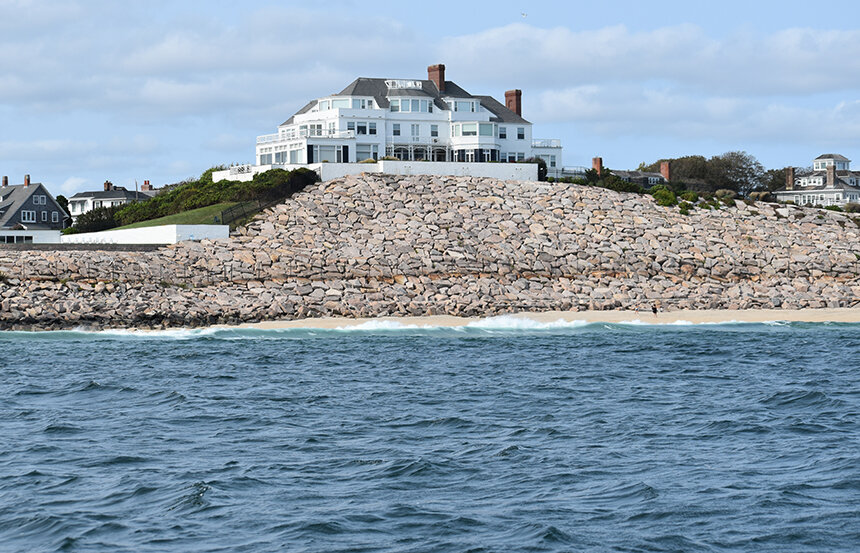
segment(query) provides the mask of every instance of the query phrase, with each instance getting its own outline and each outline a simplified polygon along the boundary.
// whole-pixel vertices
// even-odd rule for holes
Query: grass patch
[[[241,202],[225,202],[158,218],[139,222],[117,228],[116,230],[139,228],[163,225],[182,224],[188,225],[203,224],[220,224],[220,217],[222,211],[236,205]],[[214,223],[217,215],[219,223]]]

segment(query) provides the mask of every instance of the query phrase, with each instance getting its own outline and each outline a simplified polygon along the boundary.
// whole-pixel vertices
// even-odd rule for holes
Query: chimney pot
[[[785,186],[786,190],[794,190],[795,174],[795,167],[789,167],[785,169],[786,181]]]
[[[522,116],[522,91],[519,89],[513,89],[505,92],[505,104],[507,108],[515,113],[519,116]]]
[[[112,183],[108,180],[107,179],[104,183],[104,191],[111,191],[113,187]]]
[[[26,187],[30,185],[30,175],[28,174],[26,174],[24,178],[24,186]]]
[[[8,176],[3,176],[2,179],[2,187],[7,187],[8,185]]]
[[[592,160],[592,168],[596,171],[598,176],[602,176],[602,170],[603,166],[602,157],[594,157]]]
[[[437,64],[435,65],[428,66],[428,79],[435,83],[440,93],[445,93],[445,64]]]
[[[671,178],[670,167],[670,161],[662,161],[660,167],[660,172],[664,180],[668,183],[671,181],[670,176]]]

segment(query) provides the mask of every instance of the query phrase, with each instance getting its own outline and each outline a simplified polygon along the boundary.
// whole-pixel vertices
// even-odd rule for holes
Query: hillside
[[[508,182],[460,177],[404,177],[361,175],[315,184],[258,217],[237,237],[222,241],[182,244],[147,253],[95,252],[0,252],[0,269],[8,278],[3,287],[0,320],[4,325],[67,326],[75,323],[124,326],[194,325],[294,317],[446,314],[485,315],[525,310],[642,309],[658,301],[666,309],[848,307],[860,304],[860,262],[856,253],[860,228],[855,220],[841,213],[768,204],[743,204],[717,210],[697,209],[685,217],[676,207],[657,207],[652,198],[577,185]]]

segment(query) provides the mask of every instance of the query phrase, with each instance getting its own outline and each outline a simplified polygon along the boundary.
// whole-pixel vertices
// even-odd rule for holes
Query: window
[[[25,223],[36,223],[36,212],[31,210],[23,210],[19,213],[21,213],[21,221]]]
[[[501,139],[505,139],[507,138],[506,127],[499,126],[499,138]]]
[[[367,109],[367,101],[364,99],[353,99],[352,102],[352,108],[355,109]]]
[[[524,153],[520,152],[521,153],[517,153],[517,161],[524,161],[525,157]]]
[[[494,136],[494,131],[492,123],[479,123],[479,132],[480,136],[486,136],[490,137]]]
[[[454,111],[458,112],[462,111],[463,112],[475,112],[475,107],[474,102],[468,101],[454,101]]]
[[[330,104],[331,103],[327,100],[322,100],[324,101],[320,101],[318,105],[318,109],[321,111],[329,110]]]
[[[377,124],[374,122],[370,122],[369,125],[369,134],[372,135],[376,135],[377,133]]]
[[[367,123],[365,122],[358,122],[356,126],[356,134],[359,135],[366,135],[367,133]]]
[[[420,106],[420,101],[416,99],[412,99],[414,100],[411,100],[411,111],[414,112],[419,112],[421,111]]]
[[[355,122],[347,122],[347,130],[350,131],[355,131]]]
[[[371,158],[375,160],[379,157],[378,149],[378,145],[374,144],[357,144],[356,149],[357,161],[361,161]]]
[[[400,110],[400,101],[396,99],[390,101],[390,111],[393,112],[399,112]]]
[[[41,221],[43,222],[47,222],[48,220],[48,212],[43,210],[42,212],[41,210]]]
[[[453,136],[457,137],[461,136],[461,126],[460,124],[456,124],[454,125],[453,126]]]
[[[395,136],[400,136],[400,124],[396,123],[392,125],[392,135]]]
[[[44,195],[34,195],[33,197],[33,201],[34,205],[46,205],[46,196]]]
[[[272,154],[270,153],[268,154],[261,154],[260,157],[260,165],[268,165],[272,164]],[[102,202],[95,202],[96,204],[100,204]],[[93,207],[100,207],[100,205],[96,206]]]
[[[477,136],[477,123],[463,123],[462,126],[462,136]]]
[[[341,108],[350,108],[351,104],[350,99],[346,98],[335,99],[331,100],[331,105],[332,109]]]
[[[518,127],[517,130],[517,139],[521,140],[525,138],[525,131],[524,127]]]
[[[550,155],[550,164],[549,162],[550,167],[556,167],[556,156],[554,155]],[[655,181],[657,180],[655,177]]]
[[[430,127],[430,136],[433,137],[438,137],[438,125],[436,124],[431,124]]]
[[[55,211],[53,211],[51,217],[51,221],[54,223],[58,223],[59,221],[59,213]]]
[[[412,124],[411,127],[411,135],[414,139],[419,137],[420,127],[418,124]]]

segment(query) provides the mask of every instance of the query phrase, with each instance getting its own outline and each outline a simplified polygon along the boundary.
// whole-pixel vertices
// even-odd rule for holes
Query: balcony
[[[560,139],[533,139],[532,142],[532,148],[562,148],[561,141]]]
[[[449,141],[441,137],[421,136],[398,136],[388,135],[386,141],[388,144],[409,145],[416,145],[417,144],[444,147]]]
[[[339,130],[332,131],[325,129],[310,129],[306,131],[300,131],[297,135],[277,134],[279,133],[257,136],[257,144],[261,144],[292,141],[309,137],[314,138],[349,139],[355,138],[355,131],[337,131]]]

